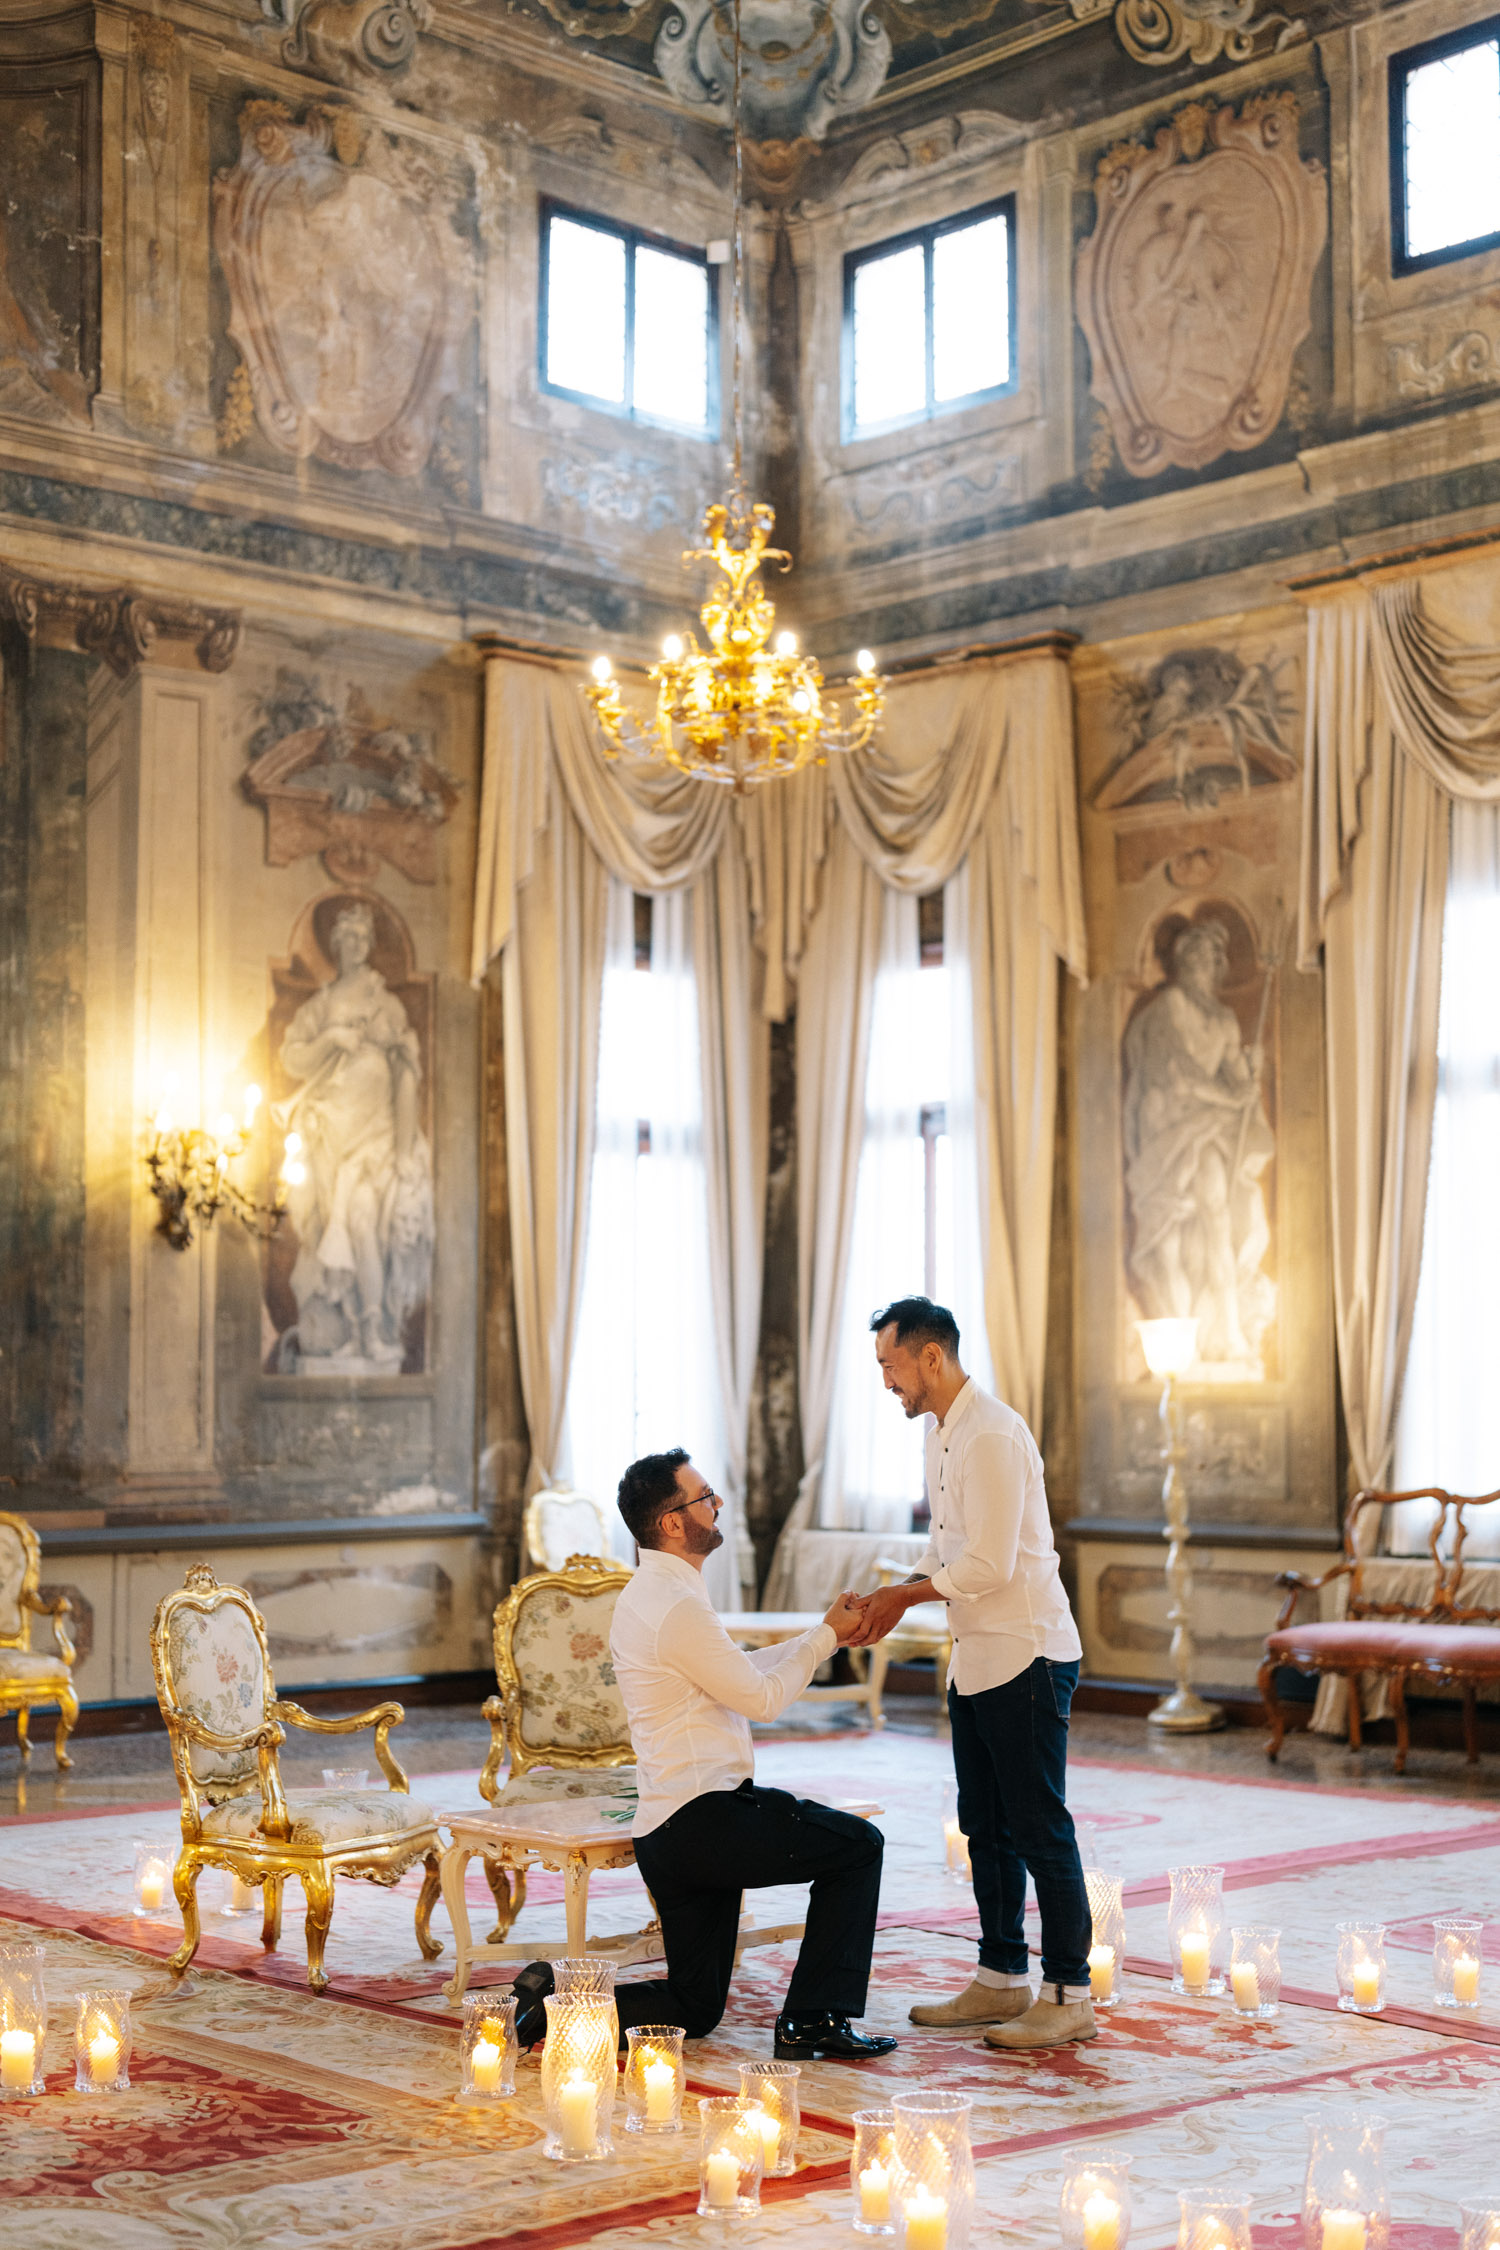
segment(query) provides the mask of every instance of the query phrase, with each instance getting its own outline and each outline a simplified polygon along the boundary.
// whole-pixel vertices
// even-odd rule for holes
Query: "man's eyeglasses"
[[[723,1507],[723,1500],[709,1487],[693,1500],[674,1504],[660,1511],[661,1515],[684,1511],[702,1502],[711,1504],[716,1513]]]

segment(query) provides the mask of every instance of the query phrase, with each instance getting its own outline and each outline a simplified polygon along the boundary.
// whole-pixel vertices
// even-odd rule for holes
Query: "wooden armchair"
[[[202,1866],[215,1865],[264,1890],[263,1944],[272,1950],[280,1937],[282,1886],[294,1875],[305,1892],[308,1983],[316,1993],[328,1987],[322,1958],[332,1914],[335,1876],[357,1876],[390,1887],[420,1858],[427,1870],[416,1910],[416,1936],[423,1958],[434,1959],[442,1947],[430,1934],[430,1916],[439,1893],[439,1838],[433,1812],[410,1798],[405,1774],[388,1747],[389,1730],[405,1718],[401,1705],[390,1701],[356,1716],[321,1719],[276,1695],[263,1620],[246,1591],[219,1583],[206,1563],[188,1570],[184,1587],[161,1600],[150,1628],[153,1670],[181,1794],[183,1844],[174,1871],[174,1889],[183,1918],[184,1941],[170,1961],[174,1972],[186,1970],[201,1939],[195,1889]],[[390,1787],[386,1790],[282,1789],[278,1756],[287,1724],[316,1734],[343,1736],[372,1726],[376,1759]]]
[[[1468,1512],[1500,1503],[1500,1491],[1478,1497],[1455,1496],[1438,1487],[1401,1492],[1363,1489],[1351,1501],[1345,1523],[1343,1560],[1315,1578],[1296,1571],[1280,1573],[1274,1582],[1287,1592],[1257,1677],[1270,1728],[1267,1756],[1276,1758],[1284,1738],[1285,1716],[1275,1692],[1275,1672],[1285,1664],[1307,1674],[1333,1673],[1350,1680],[1348,1720],[1350,1749],[1362,1747],[1359,1675],[1374,1672],[1388,1679],[1397,1737],[1395,1771],[1404,1772],[1410,1744],[1405,1685],[1413,1677],[1456,1683],[1461,1689],[1468,1762],[1477,1762],[1476,1687],[1482,1681],[1500,1680],[1500,1609],[1466,1604],[1461,1597]],[[1419,1599],[1381,1601],[1365,1590],[1367,1567],[1378,1556],[1383,1512],[1371,1539],[1368,1512],[1424,1498],[1439,1504],[1427,1538],[1432,1572]],[[1347,1579],[1347,1606],[1343,1617],[1292,1622],[1298,1598]]]
[[[30,1759],[29,1719],[32,1708],[56,1704],[59,1714],[55,1740],[55,1758],[60,1769],[73,1765],[64,1745],[77,1720],[79,1705],[71,1674],[76,1650],[65,1625],[72,1608],[66,1595],[44,1604],[39,1595],[40,1544],[34,1529],[19,1515],[0,1512],[0,1712],[15,1711],[18,1746],[22,1760]],[[33,1615],[52,1619],[54,1652],[32,1651],[30,1641]]]

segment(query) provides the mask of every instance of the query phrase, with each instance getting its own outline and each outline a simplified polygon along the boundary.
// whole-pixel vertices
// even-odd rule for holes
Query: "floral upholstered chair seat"
[[[56,1764],[65,1769],[72,1763],[65,1746],[78,1715],[78,1701],[71,1675],[76,1650],[66,1627],[72,1605],[65,1595],[46,1603],[40,1594],[40,1543],[33,1528],[19,1515],[0,1512],[0,1713],[15,1711],[18,1745],[23,1759],[30,1757],[29,1721],[32,1708],[52,1704],[59,1710],[55,1746]],[[29,1642],[33,1617],[51,1619],[54,1651],[32,1650]]]
[[[433,1811],[409,1797],[405,1774],[388,1748],[388,1731],[405,1718],[400,1704],[386,1703],[355,1716],[323,1719],[276,1695],[263,1619],[245,1590],[220,1586],[206,1563],[190,1567],[184,1587],[159,1603],[151,1633],[153,1667],[181,1793],[183,1844],[173,1876],[185,1939],[170,1964],[179,1973],[192,1961],[200,1933],[195,1887],[203,1865],[221,1866],[264,1892],[263,1942],[271,1949],[279,1939],[282,1889],[287,1876],[296,1876],[305,1894],[309,1986],[326,1990],[323,1954],[333,1909],[335,1876],[356,1875],[390,1887],[419,1859],[427,1869],[416,1911],[416,1942],[427,1960],[441,1951],[430,1932],[430,1915],[439,1891],[439,1841]],[[389,1789],[284,1790],[277,1756],[288,1726],[327,1736],[374,1728],[374,1754]]]

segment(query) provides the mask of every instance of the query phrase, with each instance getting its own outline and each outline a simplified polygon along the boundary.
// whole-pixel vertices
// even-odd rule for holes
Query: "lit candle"
[[[866,2224],[885,2225],[890,2221],[890,2185],[888,2169],[876,2158],[859,2175],[861,2218]]]
[[[961,1829],[957,1817],[949,1816],[944,1823],[945,1846],[948,1868],[953,1872],[970,1872],[970,1861],[968,1839]]]
[[[1190,1986],[1202,1986],[1210,1980],[1211,1941],[1206,1932],[1188,1931],[1180,1938],[1180,1958],[1183,1981]]]
[[[139,1898],[142,1908],[149,1912],[159,1910],[164,1902],[165,1872],[159,1863],[151,1862],[140,1876]]]
[[[576,2070],[560,2091],[561,2140],[564,2155],[583,2156],[593,2153],[597,2137],[598,2088],[581,2070]]]
[[[1480,1964],[1478,1958],[1465,1952],[1456,1957],[1453,1964],[1453,1992],[1455,2003],[1461,2005],[1477,2005]]]
[[[36,2043],[34,2033],[17,2027],[0,2033],[0,2086],[11,2091],[24,2091],[30,2089],[34,2076]]]
[[[654,2124],[669,2123],[673,2115],[676,2091],[676,2073],[672,2061],[661,2058],[652,2058],[646,2063],[643,2074],[645,2093],[646,2122]]]
[[[89,2065],[91,2082],[98,2087],[111,2084],[117,2075],[121,2048],[119,2038],[107,2029],[101,2029],[89,2041]]]
[[[244,1880],[235,1873],[231,1877],[231,1907],[236,1912],[251,1911],[257,1902],[258,1892],[257,1886]]]
[[[905,2250],[946,2250],[947,2208],[943,2200],[919,2185],[905,2202]]]
[[[765,2175],[772,2172],[778,2159],[781,2128],[779,2120],[762,2107],[756,2107],[746,2113],[749,2121],[760,2133],[763,2151],[763,2168]]]
[[[1351,1975],[1352,1998],[1357,2007],[1373,2007],[1378,2005],[1380,1997],[1380,1967],[1374,1960],[1363,1959],[1353,1963]]]
[[[1096,1944],[1089,1951],[1088,1960],[1092,1998],[1101,2002],[1109,1999],[1112,1995],[1115,1969],[1115,1949],[1107,1944]]]
[[[739,2190],[739,2164],[734,2152],[728,2149],[710,2151],[705,2161],[705,2201],[713,2209],[729,2209],[737,2205]]]
[[[471,2076],[473,2090],[478,2093],[493,2094],[498,2093],[501,2061],[501,2047],[492,2040],[482,2037],[476,2041],[471,2052]]]
[[[1098,2190],[1085,2200],[1082,2213],[1084,2250],[1119,2250],[1121,2211],[1119,2203],[1104,2191]]]
[[[1322,2214],[1321,2250],[1365,2250],[1367,2234],[1367,2222],[1364,2215],[1355,2211],[1339,2209],[1325,2209]]]
[[[1231,1968],[1231,1981],[1235,2007],[1244,2012],[1256,2012],[1260,2006],[1260,1992],[1257,1966],[1252,1962],[1234,1963]]]

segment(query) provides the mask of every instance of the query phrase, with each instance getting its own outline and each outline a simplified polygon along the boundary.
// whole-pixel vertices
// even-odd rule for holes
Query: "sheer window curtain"
[[[697,993],[691,938],[691,896],[683,890],[653,899],[650,970],[636,967],[633,893],[613,878],[609,885],[597,1087],[596,1128],[581,1301],[565,1418],[565,1475],[612,1510],[620,1473],[633,1458],[682,1444],[717,1490],[725,1480],[725,1432],[712,1312]],[[719,1609],[739,1607],[737,1520],[728,1500],[719,1521],[725,1542],[706,1565],[708,1590]],[[617,1553],[629,1558],[629,1538],[615,1516]]]
[[[1419,1284],[1396,1439],[1395,1488],[1435,1484],[1457,1493],[1478,1494],[1500,1487],[1500,1420],[1494,1408],[1494,1374],[1500,1355],[1500,1125],[1500,807],[1455,801],[1452,808],[1449,877],[1443,931],[1438,1091]],[[1399,1552],[1424,1552],[1435,1503],[1415,1502],[1393,1512],[1392,1545]],[[1465,1557],[1500,1554],[1500,1524],[1488,1525],[1481,1515],[1465,1539]]]

